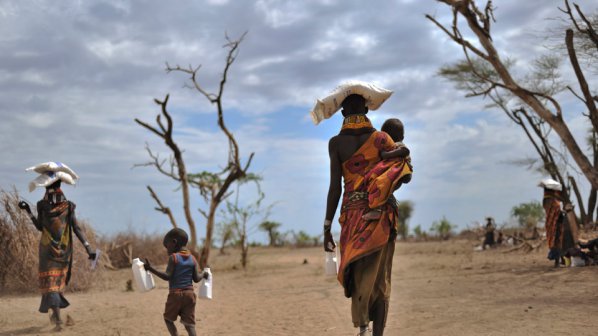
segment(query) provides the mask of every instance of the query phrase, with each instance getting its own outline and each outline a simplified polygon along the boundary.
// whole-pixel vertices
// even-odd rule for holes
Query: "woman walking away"
[[[62,182],[74,185],[79,178],[74,171],[62,163],[48,162],[26,169],[30,171],[34,171],[41,174],[29,184],[30,193],[37,187],[45,187],[45,193],[43,197],[37,204],[37,217],[34,216],[28,204],[22,200],[19,204],[20,208],[27,211],[34,225],[42,233],[39,245],[39,286],[42,296],[39,312],[44,313],[51,311],[50,320],[55,326],[54,330],[58,331],[62,330],[63,321],[60,314],[60,309],[68,307],[69,303],[63,295],[64,289],[70,281],[73,252],[73,232],[84,246],[90,259],[95,259],[96,255],[77,223],[75,215],[75,204],[67,200],[60,187]]]
[[[336,246],[331,234],[332,220],[342,196],[340,217],[341,231],[340,244],[341,260],[337,278],[344,288],[346,297],[351,298],[351,310],[354,327],[359,328],[359,336],[370,335],[369,323],[372,322],[374,336],[382,336],[385,328],[390,296],[392,263],[397,232],[398,216],[396,202],[391,192],[384,194],[379,190],[375,192],[370,192],[366,178],[381,160],[380,153],[396,150],[395,141],[386,133],[376,131],[366,116],[369,109],[375,110],[389,97],[391,92],[366,83],[347,83],[329,97],[319,100],[311,114],[316,124],[332,115],[342,106],[343,124],[340,133],[329,140],[330,180],[324,224],[324,249],[330,253]],[[367,179],[386,189],[393,190],[399,186],[402,178],[413,173],[404,156],[390,159],[397,161],[390,174],[383,173],[374,179]],[[376,207],[377,216],[363,216]],[[341,195],[343,185],[345,194]]]

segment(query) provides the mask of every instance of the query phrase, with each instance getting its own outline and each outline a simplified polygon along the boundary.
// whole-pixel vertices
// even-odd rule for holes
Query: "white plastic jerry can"
[[[207,299],[211,300],[212,298],[212,274],[209,267],[205,267],[207,268],[204,268],[204,272],[208,273],[208,279],[202,279],[200,283],[199,290],[199,298],[203,299]]]
[[[151,290],[155,287],[155,283],[152,274],[144,269],[144,264],[139,258],[135,258],[132,262],[132,269],[134,281],[139,292],[146,292]]]
[[[336,252],[325,252],[325,274],[328,275],[337,275],[338,267]]]
[[[98,265],[98,262],[100,258],[102,251],[96,248],[95,252],[96,254],[96,255],[94,259],[90,261],[90,266],[91,270],[95,270]]]

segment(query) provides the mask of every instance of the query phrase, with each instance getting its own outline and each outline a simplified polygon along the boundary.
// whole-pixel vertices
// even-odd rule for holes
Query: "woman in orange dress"
[[[341,132],[329,141],[329,151],[331,166],[331,176],[324,227],[324,245],[326,251],[333,251],[336,246],[330,232],[331,223],[341,198],[342,186],[344,179],[344,190],[339,221],[341,225],[340,250],[341,256],[338,279],[344,288],[346,296],[352,299],[352,319],[355,327],[360,327],[360,335],[367,335],[369,322],[373,322],[373,336],[383,335],[389,305],[392,262],[397,231],[397,212],[396,201],[391,193],[386,195],[379,194],[380,199],[372,199],[365,176],[381,161],[380,151],[392,151],[395,147],[395,143],[387,133],[376,131],[367,117],[366,99],[359,95],[350,95],[342,103],[344,120]],[[403,158],[394,158],[401,161],[399,171],[385,182],[390,186],[396,186],[402,177],[411,173],[411,169]],[[380,204],[380,217],[374,220],[366,220],[362,216],[369,211],[369,203]],[[375,179],[380,183],[382,176]]]

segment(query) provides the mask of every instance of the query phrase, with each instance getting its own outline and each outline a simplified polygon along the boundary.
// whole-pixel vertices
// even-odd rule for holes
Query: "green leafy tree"
[[[517,219],[520,226],[530,229],[536,226],[539,221],[544,217],[544,210],[542,204],[537,201],[532,201],[527,203],[522,203],[518,205],[513,207],[511,211],[511,215]]]
[[[421,227],[421,225],[417,225],[413,230],[416,238],[416,240],[427,240],[427,233]]]
[[[409,201],[403,201],[398,204],[398,233],[404,241],[406,240],[409,230],[407,221],[411,217],[413,210],[413,202]]]
[[[225,254],[225,248],[229,242],[233,241],[235,237],[235,223],[233,222],[221,222],[218,227],[218,233],[221,240],[220,254]]]
[[[449,222],[446,218],[447,217],[443,217],[440,221],[436,221],[432,224],[431,231],[432,231],[436,232],[439,237],[444,240],[445,240],[449,239],[453,232],[452,231],[456,226]]]
[[[248,264],[249,256],[249,235],[257,229],[257,223],[255,223],[254,218],[259,215],[262,216],[261,222],[266,221],[270,213],[272,206],[263,207],[262,202],[266,195],[261,190],[259,182],[260,180],[257,176],[250,178],[240,179],[236,182],[237,188],[235,195],[235,201],[226,201],[226,208],[223,212],[223,215],[229,223],[230,222],[233,228],[235,237],[236,237],[241,248],[241,263],[244,270]],[[245,204],[240,204],[239,199],[241,185],[249,182],[254,182],[257,188],[258,196],[256,200]]]
[[[269,246],[275,246],[278,238],[280,235],[278,229],[281,225],[282,224],[277,222],[271,221],[264,221],[259,225],[259,229],[268,233],[269,239]]]
[[[305,232],[301,230],[298,233],[294,234],[295,241],[295,245],[298,247],[304,247],[311,246],[314,240],[310,235]]]

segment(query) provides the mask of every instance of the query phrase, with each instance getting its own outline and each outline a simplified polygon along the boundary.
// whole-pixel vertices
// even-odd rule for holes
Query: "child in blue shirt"
[[[163,244],[166,249],[169,256],[167,267],[165,272],[161,272],[152,267],[148,259],[145,259],[145,269],[151,272],[160,278],[169,282],[169,294],[165,306],[164,318],[169,332],[171,336],[175,336],[179,333],[174,323],[179,315],[189,336],[196,336],[195,323],[195,312],[196,296],[193,289],[193,285],[192,281],[197,283],[203,278],[207,279],[209,274],[205,272],[199,272],[199,266],[196,260],[187,248],[188,236],[184,230],[176,228],[169,231],[164,237]]]

